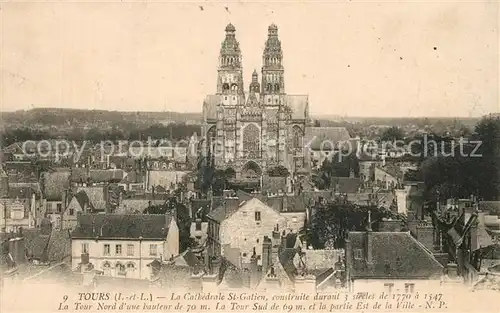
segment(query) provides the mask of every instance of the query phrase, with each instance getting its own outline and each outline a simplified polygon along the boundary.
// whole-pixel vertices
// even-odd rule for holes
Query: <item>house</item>
[[[440,286],[445,267],[435,258],[429,250],[408,232],[373,232],[370,225],[365,232],[349,232],[346,242],[346,258],[347,276],[350,291],[366,291],[385,288],[388,292],[399,290],[409,292],[424,290],[428,292],[428,288],[435,288]],[[369,226],[371,221],[369,216]]]
[[[209,225],[207,216],[211,208],[211,204],[209,200],[199,199],[193,199],[190,203],[190,214],[192,217],[192,221],[190,229],[190,234],[192,238],[195,238],[197,244],[201,245],[206,242],[208,234],[208,225]]]
[[[48,172],[44,172],[42,175],[42,182],[43,189],[42,189],[44,200],[45,215],[51,216],[53,221],[60,220],[60,216],[63,212],[67,199],[67,191],[69,188],[69,178],[71,173],[69,170],[61,169],[60,170]]]
[[[20,229],[25,228],[31,228],[35,226],[34,216],[30,209],[25,207],[24,203],[16,199],[9,200],[0,202],[0,220],[2,232],[16,232]]]
[[[163,205],[171,197],[167,194],[139,193],[126,193],[124,192],[114,213],[125,214],[129,214],[137,212],[141,213],[150,206],[159,205]]]
[[[105,276],[145,279],[150,279],[150,272],[148,266],[155,259],[163,260],[179,254],[179,231],[176,219],[169,214],[164,215],[144,214],[125,215],[117,214],[82,214],[77,217],[77,226],[72,233],[72,254],[73,268],[77,269],[84,256],[88,256],[89,261],[95,269],[103,271]]]
[[[86,190],[81,190],[71,197],[67,206],[64,210],[62,214],[62,222],[61,229],[67,229],[72,230],[76,228],[77,224],[77,218],[78,214],[85,213],[94,212],[95,208],[89,197],[85,191]]]
[[[32,162],[28,161],[8,161],[3,163],[3,167],[8,177],[9,184],[16,183],[34,183],[38,182],[39,177],[39,173]]]
[[[37,224],[38,220],[41,216],[39,211],[40,199],[40,193],[38,193],[30,187],[8,187],[5,196],[0,201],[0,225],[1,229],[5,228],[4,232],[8,232],[12,231],[16,232],[18,228],[34,228]]]
[[[173,190],[183,181],[183,177],[189,172],[179,170],[171,169],[151,169],[146,172],[146,180],[145,184],[148,191],[152,191],[153,187],[161,186],[168,190]]]
[[[135,170],[127,173],[125,177],[117,184],[122,187],[123,187],[123,190],[128,191],[138,191],[143,190],[145,189],[144,176],[139,170]]]
[[[122,181],[126,176],[126,172],[120,169],[92,169],[88,167],[80,167],[72,168],[70,178],[72,185],[85,187],[90,186],[101,186],[114,183],[118,183]]]
[[[225,254],[224,247],[239,249],[244,263],[249,263],[254,247],[258,258],[262,253],[262,238],[268,235],[277,229],[286,229],[287,220],[280,213],[257,198],[252,198],[246,201],[235,198],[228,198],[223,204],[208,214],[208,236],[207,240],[208,254],[211,256],[220,256]]]
[[[383,166],[375,166],[374,174],[374,178],[375,182],[380,182],[384,184],[386,189],[391,189],[397,186],[401,182],[403,181],[403,173],[401,169],[397,165],[391,164],[387,164]]]

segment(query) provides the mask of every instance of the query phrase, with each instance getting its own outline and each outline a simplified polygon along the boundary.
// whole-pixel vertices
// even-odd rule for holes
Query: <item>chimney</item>
[[[30,208],[29,221],[29,228],[35,226],[36,222],[36,197],[35,192],[32,191],[31,196]]]
[[[346,278],[348,283],[350,282],[351,269],[352,261],[353,263],[352,250],[352,244],[350,240],[346,238],[345,243],[345,254],[344,258],[345,258],[346,274]]]
[[[20,264],[24,263],[26,258],[25,249],[24,238],[22,237],[17,237],[15,238],[11,238],[9,241],[9,253],[12,257],[14,261],[16,264]]]
[[[84,265],[88,265],[89,263],[89,254],[87,253],[82,253],[81,256],[81,264]]]
[[[416,227],[416,239],[424,245],[425,247],[431,251],[435,250],[435,234],[434,227],[426,222],[421,221],[423,222],[418,223]]]
[[[270,266],[270,268],[269,273],[265,276],[265,280],[267,285],[267,290],[272,291],[277,291],[280,289],[281,289],[278,277],[277,278],[276,272],[274,266]]]
[[[272,242],[270,238],[266,236],[264,236],[263,246],[262,261],[262,272],[266,274],[270,265],[272,264],[272,258],[271,260],[272,254]]]
[[[256,253],[256,249],[254,246],[252,256],[250,260],[250,269],[249,267],[250,273],[250,279],[249,286],[247,287],[254,288],[258,283],[259,274],[258,265],[258,261]]]
[[[298,293],[305,293],[316,294],[316,277],[312,275],[306,275],[300,275],[295,277],[295,292]]]
[[[368,266],[370,266],[373,264],[372,253],[372,242],[373,238],[371,223],[371,211],[368,211],[368,223],[365,235],[366,235],[366,261]]]
[[[448,277],[453,279],[458,277],[458,267],[456,263],[448,263],[446,267]]]
[[[272,234],[273,236],[272,238],[273,244],[277,244],[280,245],[281,243],[281,239],[279,230],[279,226],[277,223],[274,229]]]

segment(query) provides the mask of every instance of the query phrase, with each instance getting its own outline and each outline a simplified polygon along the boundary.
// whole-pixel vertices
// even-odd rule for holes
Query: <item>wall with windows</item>
[[[150,273],[147,265],[155,259],[164,258],[163,252],[165,241],[135,240],[101,240],[79,239],[73,239],[72,244],[72,266],[74,270],[81,261],[81,256],[84,252],[89,254],[89,261],[93,264],[96,269],[104,271],[104,275],[116,277],[149,279]]]
[[[72,230],[76,228],[77,224],[77,217],[78,213],[84,212],[84,208],[82,208],[76,198],[77,197],[73,197],[66,209],[62,215],[62,228],[64,229],[68,229]]]
[[[304,227],[304,225],[306,217],[306,213],[304,212],[281,212],[280,215],[286,218],[286,230],[288,234],[290,232],[297,233],[301,230],[300,229]]]

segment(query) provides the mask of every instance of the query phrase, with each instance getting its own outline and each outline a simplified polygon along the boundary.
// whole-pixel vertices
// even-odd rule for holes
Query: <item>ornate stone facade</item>
[[[283,54],[276,24],[269,26],[264,50],[260,84],[257,71],[254,70],[248,92],[244,92],[242,58],[239,43],[236,39],[234,26],[230,24],[225,28],[226,34],[220,52],[216,94],[207,96],[203,104],[203,119],[202,134],[216,168],[224,169],[230,167],[234,169],[240,179],[254,179],[269,168],[279,165],[284,166],[292,173],[305,165],[305,152],[303,140],[306,129],[310,124],[307,95],[289,95],[285,93]]]

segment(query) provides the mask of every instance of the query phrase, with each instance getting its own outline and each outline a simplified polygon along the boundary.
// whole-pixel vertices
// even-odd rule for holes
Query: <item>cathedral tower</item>
[[[268,27],[268,37],[266,41],[263,56],[262,78],[262,82],[261,86],[263,95],[265,96],[264,103],[267,105],[278,105],[280,101],[276,95],[284,94],[285,91],[284,80],[283,54],[280,41],[278,37],[278,28],[274,23]]]
[[[243,81],[242,58],[239,42],[236,39],[235,35],[236,29],[230,22],[225,29],[226,35],[224,40],[222,43],[220,51],[218,74],[217,89],[217,94],[232,95],[244,95]],[[230,100],[233,97],[229,97]]]

